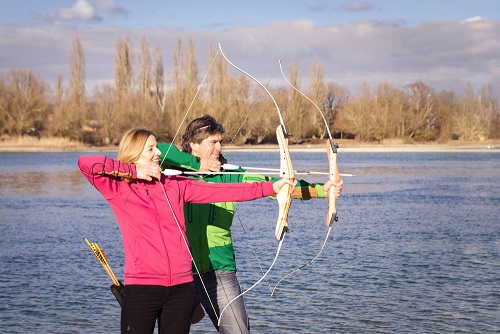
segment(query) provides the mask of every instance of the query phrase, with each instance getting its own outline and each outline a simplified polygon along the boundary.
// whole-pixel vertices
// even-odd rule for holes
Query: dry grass
[[[380,143],[365,143],[354,140],[341,139],[334,141],[339,145],[342,150],[367,150],[372,151],[376,150],[383,151],[395,150],[408,151],[418,150],[422,151],[445,150],[449,149],[454,150],[458,148],[463,148],[467,150],[473,149],[488,149],[500,147],[500,142],[497,140],[491,140],[476,142],[451,141],[444,144],[431,143],[411,144],[406,144],[401,140],[394,139],[390,140],[385,140]],[[77,141],[64,138],[40,138],[28,136],[16,137],[1,136],[0,139],[0,152],[43,151],[117,151],[117,146],[97,147],[92,147]],[[264,151],[277,149],[278,145],[226,145],[223,149],[234,151],[247,150]],[[300,151],[310,151],[314,149],[320,151],[324,151],[325,139],[321,140],[316,140],[300,145],[290,145],[291,150]]]
[[[380,142],[381,145],[402,145],[406,144],[404,140],[402,139],[395,138],[393,139],[385,139]]]
[[[65,138],[59,138],[55,137],[49,138],[40,138],[29,136],[10,137],[2,136],[0,139],[0,150],[6,150],[10,151],[15,150],[78,150],[87,148],[88,146],[77,141],[72,140]]]

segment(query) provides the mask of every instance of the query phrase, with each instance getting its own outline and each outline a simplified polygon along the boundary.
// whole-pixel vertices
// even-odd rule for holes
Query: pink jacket
[[[136,178],[136,169],[134,164],[126,164],[120,161],[101,156],[83,156],[78,159],[78,164],[82,173],[109,203],[117,219],[122,235],[125,256],[124,279],[125,285],[130,284],[171,286],[193,281],[191,257],[184,237],[186,232],[183,211],[185,202],[202,204],[207,203],[233,201],[245,201],[273,195],[272,182],[222,184],[224,183],[206,183],[179,176],[167,177],[162,175],[161,181],[153,181],[135,180],[131,183],[124,181],[122,177]]]

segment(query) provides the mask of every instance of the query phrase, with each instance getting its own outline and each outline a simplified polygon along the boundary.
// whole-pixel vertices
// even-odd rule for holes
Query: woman
[[[250,184],[211,184],[177,176],[169,177],[162,175],[159,160],[160,153],[155,137],[151,131],[141,128],[129,130],[121,139],[116,160],[107,157],[91,156],[83,156],[79,158],[78,165],[83,174],[90,182],[107,200],[115,215],[121,230],[125,256],[124,276],[125,296],[121,317],[121,333],[153,333],[157,320],[159,333],[188,333],[195,294],[195,290],[191,269],[192,262],[185,230],[183,207],[184,203],[203,203],[252,200],[277,193],[285,183],[295,185],[289,181],[269,182],[258,182]]]

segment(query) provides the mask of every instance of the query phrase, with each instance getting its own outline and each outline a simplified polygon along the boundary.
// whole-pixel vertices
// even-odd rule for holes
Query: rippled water
[[[319,250],[327,233],[325,224],[326,200],[294,201],[289,216],[290,234],[286,235],[282,250],[267,280],[245,295],[254,333],[499,333],[500,327],[500,153],[339,153],[340,172],[355,173],[357,177],[345,178],[344,192],[338,203],[339,220],[334,226],[324,250],[316,262],[284,280],[273,298],[269,297],[270,290],[282,276],[314,257]],[[2,333],[114,333],[119,332],[120,309],[109,290],[111,281],[84,242],[85,236],[103,247],[117,276],[122,277],[123,259],[119,230],[108,205],[80,174],[75,163],[80,153],[0,153],[0,262],[0,329]],[[273,200],[263,199],[238,205],[238,214],[243,224],[235,221],[233,229],[238,259],[240,282],[245,290],[262,276],[258,261],[265,271],[273,260],[278,245],[273,233],[278,210]],[[277,153],[233,153],[227,153],[231,163],[277,167]],[[321,153],[297,153],[291,155],[296,169],[326,169],[326,155]],[[192,327],[192,333],[215,332],[207,318]],[[307,180],[323,180],[308,175]]]

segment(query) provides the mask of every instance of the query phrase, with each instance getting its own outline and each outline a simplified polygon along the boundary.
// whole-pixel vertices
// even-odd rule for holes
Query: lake
[[[327,234],[325,220],[327,200],[293,201],[289,216],[290,234],[286,234],[280,254],[267,279],[245,295],[253,333],[499,333],[500,326],[500,151],[486,152],[383,153],[355,152],[338,153],[340,173],[354,173],[356,177],[344,177],[344,191],[337,204],[339,220],[334,225],[323,252],[315,262],[281,282],[274,297],[270,298],[270,290],[284,275],[307,262],[317,254]],[[103,248],[115,273],[122,280],[123,256],[120,232],[108,204],[81,174],[76,165],[79,155],[100,153],[0,153],[0,262],[0,328],[2,333],[119,333],[120,307],[109,290],[111,281],[84,241],[85,237]],[[274,232],[278,207],[274,200],[262,199],[238,204],[238,217],[232,225],[238,261],[238,276],[243,289],[250,287],[272,263],[278,245]],[[229,162],[245,166],[278,168],[278,152],[227,152]],[[295,169],[326,171],[326,153],[291,152]],[[206,316],[200,323],[192,326],[191,333],[214,333],[212,325]],[[324,181],[324,177],[304,176],[307,181]]]

